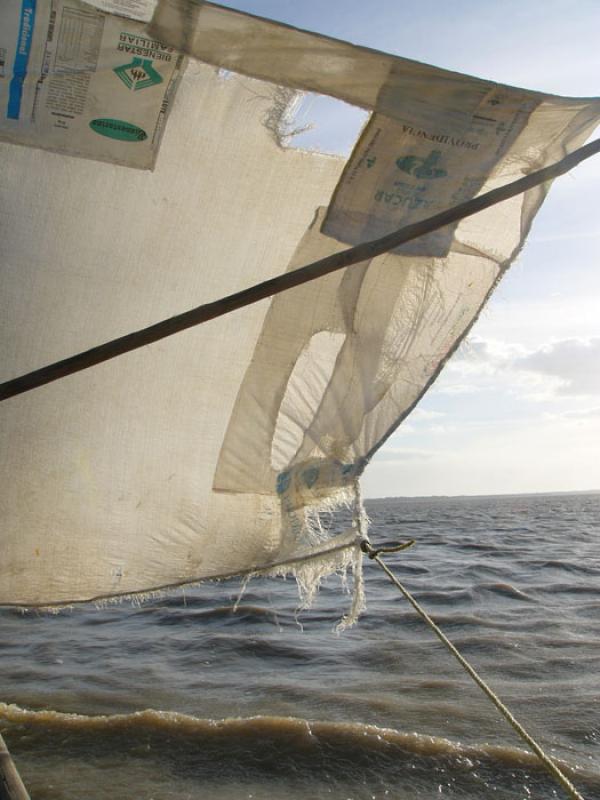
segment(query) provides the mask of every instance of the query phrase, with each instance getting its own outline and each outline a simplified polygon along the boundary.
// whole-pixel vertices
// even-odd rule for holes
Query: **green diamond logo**
[[[135,57],[130,63],[114,68],[115,73],[129,90],[136,91],[161,83],[163,79],[159,73],[154,69],[152,60]]]

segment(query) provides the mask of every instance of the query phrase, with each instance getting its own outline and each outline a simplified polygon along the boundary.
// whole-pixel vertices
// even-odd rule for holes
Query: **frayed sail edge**
[[[272,97],[272,104],[263,117],[263,124],[270,133],[278,146],[283,148],[287,146],[293,138],[312,129],[313,125],[309,124],[298,126],[294,123],[295,117],[304,98],[306,93],[297,90],[279,86],[274,89]]]
[[[334,628],[339,633],[355,624],[366,606],[365,601],[363,571],[362,567],[363,557],[355,531],[351,529],[349,533],[338,536],[331,543],[342,544],[339,539],[348,538],[348,543],[339,548],[326,550],[320,553],[307,554],[299,557],[297,561],[292,561],[270,569],[258,572],[253,574],[274,577],[293,577],[297,583],[300,600],[297,610],[298,614],[312,607],[314,603],[323,580],[336,572],[340,577],[345,590],[352,593],[352,600],[348,611]],[[348,580],[348,571],[352,572],[352,587],[350,591]]]
[[[303,550],[288,549],[278,562],[227,575],[209,576],[145,590],[59,603],[34,606],[12,604],[8,606],[19,610],[23,613],[56,614],[69,610],[81,605],[95,605],[98,609],[128,601],[137,608],[150,600],[159,600],[179,589],[183,592],[187,589],[209,582],[241,577],[243,582],[234,610],[239,604],[250,580],[255,577],[293,577],[297,583],[300,600],[297,610],[297,615],[313,606],[323,580],[334,573],[339,575],[344,589],[352,595],[350,608],[334,628],[338,634],[354,625],[366,607],[363,574],[363,555],[360,542],[368,538],[368,519],[362,501],[359,483],[356,479],[350,487],[341,487],[328,497],[319,498],[318,502],[295,510],[296,520],[300,517],[307,548]],[[353,523],[351,528],[336,536],[328,536],[321,524],[320,515],[338,510],[344,506],[352,509]],[[352,584],[350,589],[348,578],[349,570],[352,574]]]
[[[282,561],[253,574],[276,577],[293,577],[297,583],[300,601],[296,611],[297,615],[313,606],[323,580],[330,575],[338,573],[345,591],[352,593],[352,600],[348,611],[335,627],[337,634],[354,625],[366,607],[362,563],[361,541],[368,538],[368,519],[363,505],[358,477],[354,477],[349,484],[327,487],[327,492],[320,494],[318,483],[312,484],[312,490],[307,490],[302,481],[288,480],[280,496],[282,511]],[[322,515],[333,513],[345,507],[352,512],[352,527],[341,534],[333,536],[322,526]],[[351,589],[349,589],[348,572],[352,573]],[[305,463],[300,471],[304,476],[307,472]],[[241,594],[245,591],[248,580],[243,583]]]
[[[360,549],[360,540],[352,528],[350,532],[329,539],[328,546],[308,552],[300,553],[286,560],[263,567],[257,567],[247,572],[240,572],[225,576],[212,576],[149,590],[48,605],[18,605],[6,606],[25,614],[59,614],[83,605],[94,605],[98,610],[127,601],[137,608],[149,601],[162,599],[178,590],[183,591],[210,582],[218,582],[237,577],[243,577],[242,588],[234,609],[239,604],[250,580],[256,577],[293,577],[297,582],[300,598],[297,613],[312,608],[322,581],[331,574],[339,573],[344,588],[348,591],[348,571],[352,571],[352,602],[349,610],[335,628],[338,633],[355,624],[365,607],[365,601],[362,568],[362,553]]]

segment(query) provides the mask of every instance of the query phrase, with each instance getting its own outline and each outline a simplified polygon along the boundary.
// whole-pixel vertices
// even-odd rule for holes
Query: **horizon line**
[[[390,495],[371,497],[364,497],[365,501],[386,500],[441,499],[477,498],[498,497],[518,497],[537,496],[560,495],[587,495],[600,494],[600,489],[585,489],[581,490],[553,490],[530,492],[509,492],[468,494],[464,493],[458,494],[407,495]]]

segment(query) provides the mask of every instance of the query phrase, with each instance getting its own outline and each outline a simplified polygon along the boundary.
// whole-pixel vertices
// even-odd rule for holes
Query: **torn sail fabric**
[[[600,119],[599,100],[558,98],[477,79],[339,42],[206,3],[54,0],[8,0],[0,11],[0,43],[12,74],[0,88],[1,207],[0,380],[11,378],[413,222],[554,162],[583,143]],[[308,593],[326,571],[352,566],[356,530],[331,538],[319,516],[355,498],[356,482],[373,453],[418,401],[470,327],[499,278],[515,257],[546,192],[541,187],[388,253],[0,404],[0,603],[36,606],[145,592],[182,583],[266,569],[298,571]],[[322,92],[368,109],[372,114],[349,160],[281,146],[289,105],[301,90]],[[138,12],[156,4],[151,23]],[[304,558],[327,550],[321,562]]]

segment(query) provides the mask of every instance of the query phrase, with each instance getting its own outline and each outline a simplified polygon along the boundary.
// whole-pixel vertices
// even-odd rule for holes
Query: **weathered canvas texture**
[[[214,6],[170,0],[158,5],[151,26],[97,9],[137,13],[144,4],[44,2],[36,3],[37,21],[67,17],[75,53],[96,45],[99,18],[104,37],[132,30],[148,52],[125,56],[146,61],[132,85],[164,67],[143,41],[158,43],[170,54],[171,91],[162,94],[161,136],[142,155],[135,142],[98,135],[90,124],[96,119],[123,120],[143,129],[145,124],[119,111],[85,110],[59,143],[41,117],[18,128],[6,115],[8,96],[0,95],[3,104],[1,208],[0,379],[5,380],[381,234],[553,162],[585,141],[600,117],[599,101],[556,98],[485,82],[301,32]],[[470,327],[496,283],[518,251],[546,191],[540,187],[404,249],[358,265],[0,404],[0,603],[44,606],[147,591],[206,578],[245,573],[355,540],[351,532],[331,541],[319,525],[319,512],[352,499],[356,482],[376,449],[411,410]],[[349,160],[282,146],[277,126],[294,89],[325,92],[370,109],[372,115]],[[79,82],[104,81],[107,103],[126,83],[109,57],[101,76],[79,64]],[[48,35],[33,26],[29,65],[43,63]],[[160,85],[128,89],[131,99]],[[331,570],[345,563],[341,555],[327,564]],[[21,85],[23,105],[29,88],[25,76]],[[73,9],[84,19],[73,28]]]

